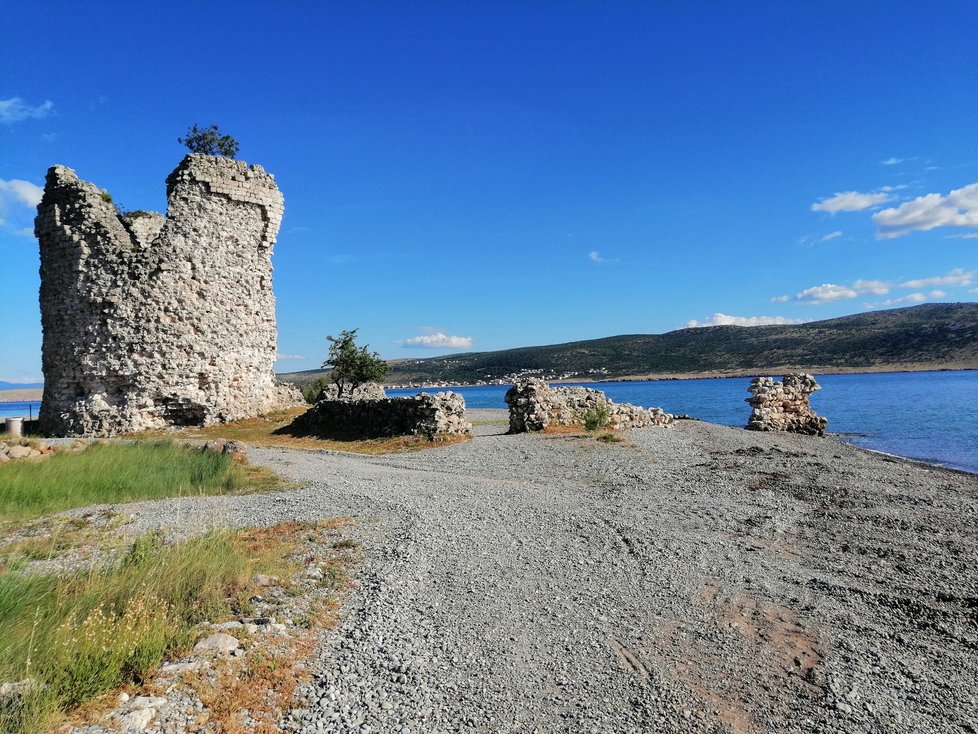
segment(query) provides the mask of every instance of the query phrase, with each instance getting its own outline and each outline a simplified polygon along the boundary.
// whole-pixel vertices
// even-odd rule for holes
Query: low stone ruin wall
[[[338,387],[335,383],[326,384],[320,391],[316,399],[317,403],[324,400],[382,400],[387,398],[385,388],[381,384],[374,382],[368,382],[357,386],[356,388],[345,387],[341,396]]]
[[[465,421],[465,403],[461,395],[449,391],[433,394],[422,393],[415,396],[377,399],[339,400],[322,400],[292,422],[286,431],[298,435],[336,435],[378,438],[408,435],[420,435],[432,440],[442,436],[462,436],[471,434],[471,424]]]
[[[551,425],[583,425],[585,416],[590,410],[604,408],[608,413],[607,428],[614,430],[668,425],[674,418],[657,407],[648,409],[629,404],[616,404],[601,391],[580,387],[551,387],[539,379],[532,378],[519,381],[506,393],[505,400],[509,407],[510,434],[543,430]]]
[[[778,382],[769,377],[762,377],[753,379],[748,389],[752,396],[745,400],[752,406],[753,410],[746,426],[747,430],[792,432],[820,436],[824,435],[827,424],[827,418],[818,416],[812,409],[809,402],[809,396],[821,388],[811,375],[802,373],[792,373],[783,376],[782,381]]]

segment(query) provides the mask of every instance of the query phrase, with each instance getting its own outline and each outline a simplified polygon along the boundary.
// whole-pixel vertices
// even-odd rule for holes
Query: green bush
[[[585,428],[589,431],[594,431],[607,425],[609,418],[609,413],[606,405],[599,405],[588,410],[583,416]]]
[[[322,389],[332,382],[324,376],[313,380],[302,387],[301,391],[306,402],[310,404],[315,404],[318,396]]]

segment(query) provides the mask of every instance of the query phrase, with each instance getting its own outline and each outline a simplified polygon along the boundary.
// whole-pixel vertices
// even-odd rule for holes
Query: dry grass
[[[255,418],[183,431],[181,437],[205,440],[215,438],[234,439],[256,446],[279,447],[312,450],[330,450],[372,455],[403,453],[451,445],[467,441],[468,437],[455,437],[432,440],[417,436],[404,436],[376,439],[349,439],[335,438],[329,439],[306,436],[293,436],[275,432],[291,423],[293,419],[307,410],[308,405],[287,410],[278,411]],[[138,434],[143,438],[160,434]]]

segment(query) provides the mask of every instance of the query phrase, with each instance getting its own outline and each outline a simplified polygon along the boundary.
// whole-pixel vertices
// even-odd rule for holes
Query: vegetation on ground
[[[389,369],[387,362],[381,359],[376,352],[369,352],[367,344],[359,348],[356,343],[357,329],[342,331],[338,337],[326,336],[330,344],[329,353],[322,366],[330,368],[329,378],[337,387],[339,397],[348,391],[353,392],[361,385],[368,382],[382,382]]]
[[[606,405],[599,405],[588,409],[584,414],[583,419],[585,428],[589,431],[594,431],[607,425],[609,418],[609,412]]]
[[[222,133],[216,124],[212,124],[205,128],[199,127],[195,124],[189,127],[185,137],[178,138],[177,142],[185,146],[193,153],[214,156],[221,156],[234,159],[239,151],[239,144],[232,136]]]
[[[126,502],[175,496],[221,494],[282,486],[281,481],[269,470],[233,463],[229,456],[177,444],[171,441],[140,441],[130,444],[95,443],[82,451],[56,453],[41,461],[13,461],[0,466],[0,520],[21,520],[67,509],[95,504]]]
[[[169,546],[155,533],[138,537],[126,554],[107,568],[69,573],[42,574],[11,570],[0,571],[0,681],[27,681],[19,692],[0,700],[0,733],[17,734],[49,730],[67,710],[117,686],[139,682],[168,655],[180,654],[190,648],[199,632],[193,627],[200,622],[247,612],[254,590],[250,579],[259,572],[287,577],[298,563],[285,557],[292,547],[289,533],[252,530],[248,531],[217,531]]]

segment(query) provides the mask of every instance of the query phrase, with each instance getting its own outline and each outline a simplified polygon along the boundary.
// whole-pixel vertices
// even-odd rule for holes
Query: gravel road
[[[472,411],[479,435],[471,442],[420,453],[380,457],[252,448],[251,458],[307,485],[304,489],[240,497],[165,501],[132,506],[140,526],[207,523],[264,524],[290,519],[352,516],[366,551],[337,629],[325,639],[303,706],[283,716],[285,728],[301,732],[978,732],[978,537],[978,477],[864,452],[834,439],[755,433],[687,420],[667,428],[634,430],[618,445],[567,436],[507,435],[502,411]]]

